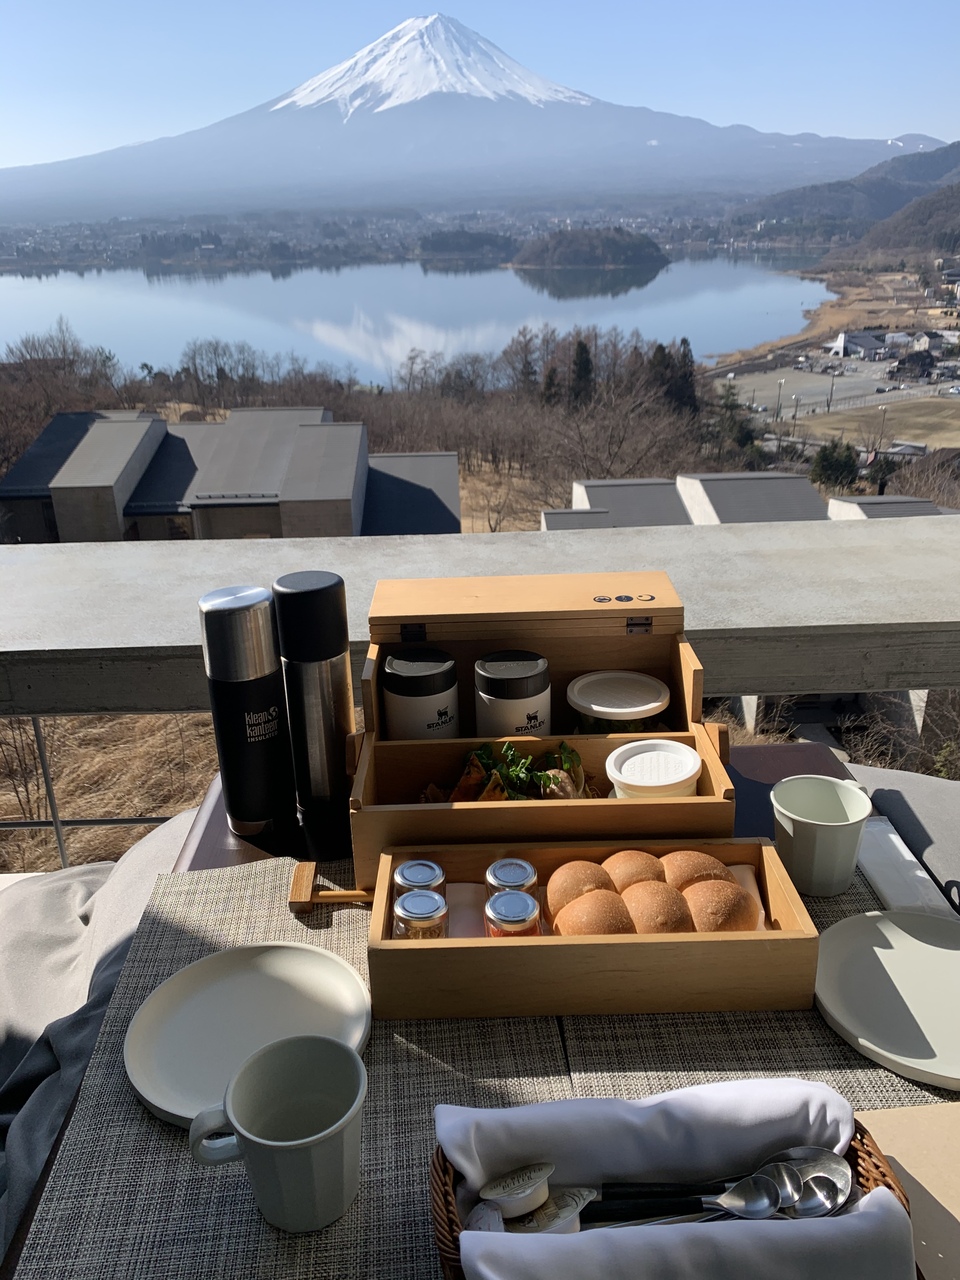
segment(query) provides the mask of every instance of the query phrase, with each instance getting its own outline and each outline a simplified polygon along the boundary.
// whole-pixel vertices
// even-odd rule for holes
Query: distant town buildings
[[[232,410],[223,422],[169,422],[148,412],[121,411],[59,414],[52,421],[0,482],[0,536],[4,541],[51,542],[273,537],[309,537],[461,532],[457,453],[370,454],[363,423],[334,423],[329,410],[310,408]]]

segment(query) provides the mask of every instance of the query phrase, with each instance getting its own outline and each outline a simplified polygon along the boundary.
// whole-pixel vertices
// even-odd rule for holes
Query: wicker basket
[[[430,1187],[435,1236],[445,1280],[464,1280],[459,1251],[459,1238],[462,1228],[456,1204],[455,1187],[460,1177],[439,1147],[434,1152],[430,1169]],[[883,1185],[890,1190],[909,1213],[909,1203],[905,1193],[888,1162],[867,1130],[857,1121],[854,1136],[845,1156],[851,1167],[857,1184],[865,1193]]]

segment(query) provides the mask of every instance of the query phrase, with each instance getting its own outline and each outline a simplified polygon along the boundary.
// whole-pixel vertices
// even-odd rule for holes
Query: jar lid
[[[401,653],[387,657],[383,666],[381,682],[385,690],[404,697],[430,697],[444,693],[457,684],[456,663],[452,656],[437,648],[407,649]]]
[[[608,720],[627,720],[651,717],[664,710],[670,703],[670,690],[664,682],[653,676],[633,671],[598,671],[585,674],[573,680],[568,687],[566,695],[568,704],[582,714]]]
[[[547,659],[531,651],[517,650],[504,650],[488,654],[476,661],[475,666],[476,687],[479,692],[493,698],[516,700],[532,698],[548,690],[550,686],[549,668]]]
[[[516,858],[499,860],[486,868],[485,879],[488,887],[500,890],[516,889],[525,890],[531,885],[537,885],[537,872],[528,861]]]
[[[485,915],[490,924],[505,932],[521,931],[531,925],[540,917],[540,903],[529,893],[516,890],[504,890],[493,895],[485,904]]]
[[[431,890],[412,890],[401,895],[394,904],[394,915],[406,923],[420,924],[439,921],[447,915],[447,903],[442,895]]]
[[[394,871],[394,885],[401,890],[415,890],[422,887],[431,888],[435,885],[442,884],[445,878],[442,870],[437,863],[427,860],[412,860],[400,864]]]

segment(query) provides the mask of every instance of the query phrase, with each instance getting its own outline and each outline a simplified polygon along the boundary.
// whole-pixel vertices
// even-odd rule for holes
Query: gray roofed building
[[[334,424],[330,412],[319,408],[233,410],[225,421],[171,424],[150,415],[58,415],[0,483],[4,538],[25,541],[326,536],[348,536],[370,531],[381,533],[460,531],[457,454],[384,455],[380,467],[368,454],[366,427],[361,423]]]
[[[939,515],[945,512],[931,500],[904,495],[865,496],[853,495],[848,497],[830,498],[828,505],[828,515],[833,520],[852,519],[866,519]]]
[[[886,335],[872,333],[864,331],[850,332],[841,331],[833,342],[822,344],[828,355],[842,357],[857,357],[865,359],[876,359],[887,347]]]
[[[819,520],[828,519],[827,506],[807,477],[787,473],[773,472],[682,474],[676,477],[676,488],[694,524],[714,524]]]
[[[38,438],[13,465],[0,482],[0,537],[16,537],[25,542],[57,541],[58,522],[55,493],[62,518],[68,526],[77,515],[73,492],[76,487],[89,487],[93,502],[109,520],[111,507],[117,527],[116,508],[129,493],[130,474],[121,475],[130,462],[130,451],[143,446],[143,435],[153,420],[152,415],[130,410],[56,414]],[[108,446],[108,440],[117,447],[116,457]],[[155,449],[156,429],[149,434]],[[113,488],[120,481],[119,497]]]
[[[637,527],[691,524],[690,517],[677,491],[674,481],[660,478],[586,480],[573,482],[571,508],[541,512],[541,529],[552,529]]]
[[[541,531],[592,529],[613,527],[610,510],[593,508],[582,509],[557,509],[541,511]]]
[[[660,478],[638,479],[605,479],[574,482],[572,489],[572,508],[608,509],[611,516],[611,527],[663,526],[690,524],[690,518],[678,494],[674,481]]]
[[[189,422],[168,423],[166,433],[151,463],[140,480],[125,508],[125,514],[133,519],[155,515],[190,514],[196,499],[196,480],[209,461],[218,441],[218,433],[208,429],[219,424]]]
[[[443,534],[461,532],[458,455],[452,452],[427,452],[408,454],[369,454],[366,497],[362,530],[363,535],[418,533]]]

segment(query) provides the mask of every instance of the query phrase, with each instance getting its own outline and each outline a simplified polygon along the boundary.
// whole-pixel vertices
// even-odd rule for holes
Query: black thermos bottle
[[[199,600],[203,652],[228,823],[233,833],[270,852],[297,856],[294,843],[298,835],[294,778],[272,593],[257,586],[238,586],[215,590]]]
[[[321,571],[303,571],[280,576],[273,587],[292,746],[297,798],[311,859],[326,860],[350,857],[349,812],[349,781],[346,770],[346,738],[355,728],[350,669],[348,624],[344,582],[338,574]]]

